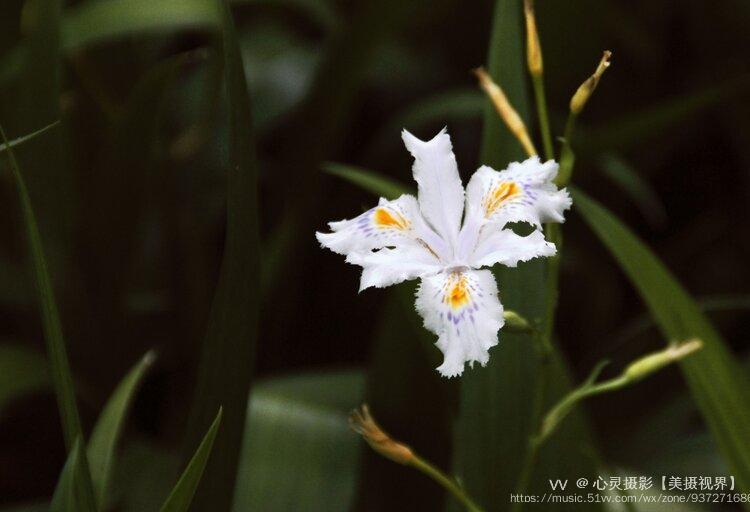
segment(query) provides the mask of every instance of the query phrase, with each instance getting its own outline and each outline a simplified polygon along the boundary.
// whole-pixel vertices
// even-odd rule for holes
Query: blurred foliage
[[[482,498],[498,492],[485,473],[513,475],[529,418],[527,399],[516,388],[527,380],[515,371],[534,364],[528,339],[503,334],[491,357],[503,367],[468,372],[464,390],[435,376],[437,352],[412,309],[411,287],[356,294],[358,272],[318,249],[312,230],[373,204],[370,194],[320,170],[325,160],[381,171],[387,180],[409,184],[410,161],[397,133],[404,126],[424,138],[448,124],[464,181],[480,162],[503,167],[515,148],[499,124],[482,132],[483,101],[468,70],[521,43],[511,31],[490,44],[495,3],[298,0],[234,0],[231,4],[247,89],[224,94],[220,11],[213,0],[8,0],[0,3],[0,122],[13,140],[60,120],[58,128],[14,147],[35,212],[66,341],[85,439],[124,375],[151,348],[160,356],[133,396],[129,426],[121,425],[110,499],[121,510],[158,510],[215,417],[219,396],[212,390],[184,443],[212,304],[230,239],[240,240],[262,257],[258,269],[243,259],[237,275],[254,274],[232,312],[242,328],[250,327],[254,300],[260,304],[253,399],[228,425],[235,424],[239,465],[235,508],[300,511],[304,499],[324,510],[440,509],[446,500],[439,488],[422,476],[359,451],[357,438],[347,432],[343,413],[366,395],[383,426],[445,469],[470,457],[483,457],[488,465],[470,467]],[[606,47],[614,52],[614,63],[579,122],[575,182],[630,226],[694,296],[745,295],[750,284],[750,234],[744,218],[750,191],[748,24],[750,8],[741,0],[667,2],[653,1],[577,0],[573,2],[538,2],[537,15],[545,60],[545,77],[554,135],[560,135],[569,97]],[[6,206],[0,225],[0,340],[0,382],[0,507],[50,501],[66,461],[62,437],[42,356],[44,345],[19,198],[4,154],[0,152],[0,201]],[[596,398],[582,407],[591,422],[591,441],[606,465],[635,474],[730,474],[728,467],[678,372],[673,369],[611,397]],[[662,344],[661,336],[642,326],[645,305],[591,232],[573,214],[565,229],[556,340],[569,371],[556,367],[555,382],[581,381],[595,362],[607,356],[615,368]],[[256,204],[226,212],[237,189],[226,183],[238,150],[251,150],[250,125],[257,150],[259,242],[244,227]],[[710,313],[735,360],[748,360],[747,308],[726,308]],[[519,426],[510,439],[482,430],[461,441],[467,396],[475,410],[492,412],[475,420]],[[251,347],[220,355],[243,376],[217,368],[225,389],[236,380],[239,397],[249,381]],[[518,308],[518,294],[535,293],[522,268],[502,278],[503,300]],[[496,74],[532,127],[536,123],[517,96],[530,84],[506,66]],[[559,433],[560,448],[579,451],[585,426],[571,424],[571,434]],[[252,119],[235,101],[246,92],[253,102]],[[366,371],[325,373],[322,368],[355,366]],[[718,374],[717,380],[732,388],[736,380]],[[482,138],[497,154],[480,153]],[[549,465],[550,474],[572,470]]]

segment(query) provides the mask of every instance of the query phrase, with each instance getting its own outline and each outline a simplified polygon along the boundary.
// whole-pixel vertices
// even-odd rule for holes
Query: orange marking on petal
[[[384,228],[393,228],[402,230],[407,228],[409,223],[405,218],[396,212],[395,211],[393,216],[389,211],[383,208],[378,208],[375,212],[374,217],[374,221],[377,226]]]
[[[486,212],[486,216],[489,217],[502,206],[506,202],[521,194],[521,188],[514,182],[500,182],[495,188],[488,192],[484,199],[484,204]]]
[[[468,292],[466,278],[462,276],[453,283],[445,297],[445,302],[449,304],[454,309],[458,309],[468,303],[470,299],[469,290]]]

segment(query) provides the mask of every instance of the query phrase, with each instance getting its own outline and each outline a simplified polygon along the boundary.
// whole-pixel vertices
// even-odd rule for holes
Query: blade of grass
[[[80,436],[74,442],[62,471],[50,505],[50,512],[96,512],[97,509],[93,500],[93,495],[85,491],[86,483],[89,479],[86,458]]]
[[[19,195],[35,280],[40,306],[45,337],[52,378],[58,402],[66,446],[70,451],[76,439],[82,436],[79,416],[77,409],[73,385],[62,332],[62,328],[44,253],[40,233],[27,189],[13,151],[2,127],[0,127],[0,133],[8,151],[11,172]]]
[[[126,420],[127,415],[143,377],[155,359],[154,352],[148,352],[129,372],[118,385],[110,397],[101,413],[93,430],[88,445],[87,454],[92,474],[92,479],[96,498],[102,509],[107,510],[107,495],[114,465],[115,450]]]
[[[59,121],[56,121],[34,132],[29,134],[12,140],[6,143],[0,144],[0,154],[10,148],[13,148],[30,140],[38,136],[43,134],[59,125]]]
[[[42,323],[50,367],[50,371],[60,413],[63,433],[68,453],[73,449],[77,440],[83,438],[80,420],[76,403],[76,399],[58,311],[43,249],[43,245],[29,195],[17,161],[2,126],[0,126],[0,136],[8,149],[7,153],[11,171],[19,195],[32,264],[42,317]],[[85,494],[87,502],[95,503],[92,485],[87,461],[85,457],[79,463],[86,478],[76,478],[75,481],[83,487],[79,494]]]
[[[253,142],[252,119],[244,69],[229,8],[221,1],[223,12],[222,50],[227,97],[229,105],[229,163],[227,169],[227,222],[224,252],[220,275],[211,310],[201,356],[198,379],[187,434],[188,446],[194,445],[200,433],[204,431],[215,410],[221,405],[225,412],[224,428],[216,441],[216,447],[209,463],[207,475],[197,492],[194,509],[215,512],[230,511],[235,483],[254,362],[257,333],[260,282],[259,275],[260,264],[257,203],[257,167]]]
[[[190,508],[197,488],[208,462],[217,433],[222,420],[222,408],[220,407],[215,418],[180,478],[163,505],[160,510],[162,512],[187,512]]]
[[[576,209],[608,249],[641,295],[667,340],[701,339],[705,347],[697,354],[680,364],[694,398],[724,458],[741,489],[750,490],[750,382],[728,347],[695,302],[658,258],[624,225],[601,205],[577,189],[573,195]]]

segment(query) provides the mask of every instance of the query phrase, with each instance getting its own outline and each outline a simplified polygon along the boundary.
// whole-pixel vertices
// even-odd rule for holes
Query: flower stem
[[[419,456],[416,456],[408,463],[412,466],[431,478],[452,494],[457,499],[462,503],[469,512],[483,512],[483,509],[478,506],[466,493],[456,481],[446,475],[440,470]]]
[[[554,151],[550,127],[547,104],[544,85],[543,74],[532,75],[532,82],[534,90],[538,117],[542,139],[545,158],[549,160],[554,159]]]

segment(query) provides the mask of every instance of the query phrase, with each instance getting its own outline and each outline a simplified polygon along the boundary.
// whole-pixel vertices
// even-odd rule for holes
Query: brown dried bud
[[[527,60],[529,71],[532,76],[541,76],[543,73],[543,61],[540,42],[536,24],[533,0],[524,0],[524,12],[526,24],[527,40]]]
[[[479,80],[480,85],[492,102],[496,110],[503,120],[511,132],[519,141],[529,155],[536,155],[537,152],[528,134],[527,128],[518,113],[510,104],[505,94],[500,87],[492,79],[482,67],[472,70]]]
[[[577,90],[573,96],[570,103],[570,111],[577,116],[582,110],[593,92],[597,86],[600,79],[609,66],[612,53],[609,51],[604,51],[603,56],[595,71]]]
[[[359,409],[355,409],[350,415],[349,420],[349,424],[352,429],[363,437],[370,447],[380,454],[398,463],[406,465],[410,464],[415,458],[413,451],[407,446],[393,439],[385,432],[381,428],[375,421],[371,414],[367,405],[363,404]]]

